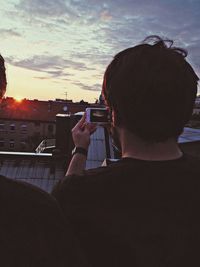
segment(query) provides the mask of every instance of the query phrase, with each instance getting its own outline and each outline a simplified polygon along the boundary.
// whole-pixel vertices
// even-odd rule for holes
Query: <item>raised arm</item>
[[[73,154],[72,159],[69,165],[66,175],[67,176],[74,174],[77,175],[81,175],[83,171],[85,168],[87,157],[88,148],[90,143],[90,136],[96,129],[96,125],[87,123],[85,119],[85,113],[84,115],[81,119],[72,130],[72,135],[75,146],[75,150]]]

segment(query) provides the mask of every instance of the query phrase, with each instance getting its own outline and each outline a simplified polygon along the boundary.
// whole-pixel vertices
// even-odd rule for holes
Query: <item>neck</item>
[[[182,155],[182,153],[177,144],[176,140],[172,138],[164,142],[154,143],[149,143],[131,133],[125,129],[121,128],[119,130],[118,128],[119,134],[119,135],[122,151],[122,157],[129,157],[143,160],[154,161],[161,161],[172,160],[180,158]]]

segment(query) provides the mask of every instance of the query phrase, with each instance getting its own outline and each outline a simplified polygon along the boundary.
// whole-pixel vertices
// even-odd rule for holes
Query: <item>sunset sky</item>
[[[0,52],[4,57],[6,61],[8,84],[7,96],[45,100],[59,98],[64,98],[67,91],[67,98],[76,101],[85,100],[93,103],[100,93],[103,73],[106,66],[115,54],[121,50],[134,45],[141,41],[148,35],[158,35],[175,40],[175,46],[181,46],[189,51],[188,59],[200,77],[200,0],[194,0],[80,0],[0,0],[0,34],[1,38],[0,47]]]

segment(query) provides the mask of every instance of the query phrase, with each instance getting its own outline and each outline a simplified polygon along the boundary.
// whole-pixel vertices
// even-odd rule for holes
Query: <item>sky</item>
[[[188,50],[188,59],[200,78],[200,0],[194,0],[77,0],[0,0],[0,52],[5,59],[7,72],[8,86],[6,95],[21,98],[48,100],[59,98],[73,99],[73,101],[85,101],[94,102],[100,95],[103,74],[106,67],[116,53],[128,47],[136,45],[150,35],[156,35],[174,40],[176,46],[180,46]]]

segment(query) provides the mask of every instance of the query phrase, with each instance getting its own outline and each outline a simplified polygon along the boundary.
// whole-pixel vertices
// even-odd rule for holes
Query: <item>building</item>
[[[195,102],[195,106],[196,106],[200,107],[200,96],[199,94],[196,98]]]
[[[179,137],[178,141],[179,145],[182,150],[183,151],[187,154],[191,155],[192,156],[198,157],[200,160],[200,129],[186,127],[185,126],[184,131],[180,137]]]
[[[200,96],[196,96],[198,97],[196,98],[194,107],[193,112],[193,116],[195,114],[196,115],[200,115]]]
[[[56,128],[56,114],[60,113],[65,114],[73,114],[80,111],[84,111],[90,104],[83,101],[79,103],[74,103],[71,101],[61,100],[59,99],[55,101],[49,101],[29,100],[25,99],[21,101],[17,101],[13,98],[8,97],[3,99],[0,105],[0,151],[15,151],[30,152],[34,152],[36,148],[42,140],[47,139],[51,139],[55,138]]]
[[[71,128],[76,121],[72,120],[73,118],[68,115],[62,115],[57,116],[57,131],[54,150],[50,153],[38,153],[14,152],[0,151],[0,175],[3,175],[9,178],[27,182],[39,187],[50,193],[53,187],[65,174],[72,155],[71,153],[73,146],[72,138],[70,138],[71,132]],[[101,166],[106,157],[113,158],[114,154],[111,143],[111,139],[108,137],[104,128],[100,127],[91,137],[91,144],[89,148],[86,168],[89,169]]]
[[[65,174],[69,164],[73,147],[73,143],[70,137],[71,133],[71,128],[75,122],[70,122],[71,118],[65,114],[61,116],[57,117],[57,130],[55,146],[51,153],[4,152],[0,152],[0,175],[4,175],[13,179],[27,182],[37,186],[50,193],[53,187]],[[86,164],[86,169],[96,168],[104,164],[112,164],[112,162],[117,160],[114,149],[111,143],[111,140],[104,129],[101,126],[91,137],[91,141],[88,153],[88,156]],[[182,150],[186,153],[200,158],[200,130],[188,128],[186,127],[183,132],[178,141]],[[61,122],[66,122],[63,124],[67,127],[59,127],[59,123],[61,126]],[[63,142],[59,142],[61,138]]]

